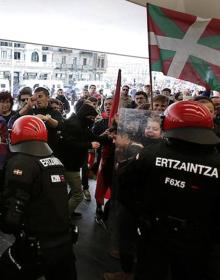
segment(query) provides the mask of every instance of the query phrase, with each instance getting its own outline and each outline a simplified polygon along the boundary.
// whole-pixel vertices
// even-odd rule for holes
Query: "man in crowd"
[[[20,109],[26,105],[28,101],[28,100],[32,95],[32,89],[29,87],[23,87],[20,91],[18,95],[19,109]]]
[[[169,99],[169,105],[173,103],[174,101],[173,100],[173,96],[171,94],[171,89],[169,88],[164,88],[163,90],[162,88],[161,94],[165,96]]]
[[[109,138],[109,141],[100,147],[97,151],[97,155],[96,168],[94,168],[96,172],[97,176],[95,196],[97,206],[96,209],[96,221],[98,222],[103,219],[104,214],[102,208],[104,205],[104,199],[108,189],[112,187],[113,168],[114,158],[114,152],[115,150],[114,145]],[[109,123],[109,118],[113,102],[113,98],[106,98],[104,102],[104,110],[102,114],[102,118],[95,122],[92,129],[93,133],[97,136],[106,135],[110,134],[110,130],[108,125]]]
[[[64,90],[60,88],[59,90],[58,88],[56,99],[57,99],[62,102],[63,106],[63,117],[67,117],[66,116],[70,111],[70,107],[69,102],[65,96],[63,91]]]
[[[157,95],[153,97],[153,111],[160,113],[163,113],[168,106],[169,104],[169,100],[167,96],[163,95]]]
[[[132,108],[137,108],[135,109],[142,107],[144,105],[149,104],[148,98],[145,92],[143,91],[137,91],[134,96],[134,101],[132,103]]]
[[[122,87],[120,99],[120,105],[118,105],[122,108],[131,108],[132,104],[132,99],[129,95],[129,86],[127,85],[125,85]]]
[[[49,102],[49,90],[43,87],[39,87],[37,88],[36,88],[32,97],[28,99],[27,103],[20,110],[15,116],[14,120],[24,115],[34,115],[36,116],[45,122],[48,132],[48,143],[51,148],[52,148],[54,153],[57,154],[59,150],[58,144],[58,140],[57,131],[60,130],[63,124],[63,119],[61,114],[57,111],[50,107]]]
[[[151,87],[148,83],[148,85],[144,85],[143,90],[146,94],[148,97],[149,98],[150,98],[151,92]]]
[[[83,192],[81,184],[80,170],[87,159],[88,153],[88,149],[96,149],[101,145],[95,141],[95,137],[90,130],[90,128],[94,122],[97,115],[97,112],[94,107],[89,104],[85,102],[79,109],[76,114],[72,114],[65,122],[63,132],[63,143],[61,143],[61,149],[60,158],[64,164],[65,170],[65,174],[66,178],[71,190],[71,196],[69,202],[69,206],[70,214],[73,218],[76,217],[80,218],[82,216],[81,213],[74,211],[83,199]]]

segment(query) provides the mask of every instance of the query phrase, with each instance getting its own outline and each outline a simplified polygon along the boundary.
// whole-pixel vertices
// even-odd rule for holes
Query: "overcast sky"
[[[5,39],[44,44],[67,47],[100,51],[104,51],[110,53],[116,53],[144,57],[148,57],[147,38],[147,30],[146,9],[142,7],[123,0],[49,0],[24,0],[17,2],[17,0],[0,0],[0,16],[2,24],[0,31],[0,39]]]

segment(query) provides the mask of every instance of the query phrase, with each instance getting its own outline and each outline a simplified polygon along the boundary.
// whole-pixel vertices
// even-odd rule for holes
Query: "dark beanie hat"
[[[77,113],[76,113],[79,118],[82,119],[83,119],[88,116],[95,116],[95,118],[98,114],[94,107],[86,103],[84,103],[79,109]]]

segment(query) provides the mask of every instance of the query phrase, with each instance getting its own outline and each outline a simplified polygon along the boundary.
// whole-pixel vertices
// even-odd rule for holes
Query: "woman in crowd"
[[[11,95],[11,93],[6,91],[7,92],[0,92],[0,116],[1,116],[5,119],[6,123],[8,123],[11,117],[11,116],[15,114],[15,111],[12,110],[13,104],[13,99]]]

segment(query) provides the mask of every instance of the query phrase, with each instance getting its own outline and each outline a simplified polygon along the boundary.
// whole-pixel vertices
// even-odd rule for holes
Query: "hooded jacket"
[[[89,128],[89,122],[86,116],[97,116],[96,110],[91,106],[87,104],[83,104],[79,110],[77,114],[72,114],[69,118],[64,121],[64,128],[62,132],[61,148],[61,152],[59,157],[63,163],[66,170],[69,171],[79,171],[86,159],[88,154],[88,149],[92,147],[91,142],[96,140],[96,138]]]
[[[64,95],[59,95],[55,98],[58,100],[62,102],[63,106],[64,109],[66,113],[69,113],[70,111],[70,106],[68,101]]]

